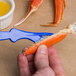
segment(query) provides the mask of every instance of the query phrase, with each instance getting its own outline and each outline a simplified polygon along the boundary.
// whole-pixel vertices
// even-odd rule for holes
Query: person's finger
[[[31,74],[28,66],[28,62],[26,56],[22,55],[24,54],[19,54],[18,57],[18,63],[20,74],[20,76],[31,76]]]
[[[54,46],[48,48],[49,55],[49,59],[50,65],[54,71],[56,75],[57,76],[65,76],[64,69],[59,57],[56,49]]]
[[[34,55],[28,55],[27,58],[29,66],[30,71],[33,75],[35,73],[36,69],[35,68],[34,59]]]
[[[34,61],[34,56],[32,55],[28,55],[27,57],[26,55],[28,62],[30,62]]]
[[[42,69],[48,67],[49,67],[48,55],[48,51],[46,46],[45,45],[41,45],[38,49],[35,56],[35,65],[37,69]]]

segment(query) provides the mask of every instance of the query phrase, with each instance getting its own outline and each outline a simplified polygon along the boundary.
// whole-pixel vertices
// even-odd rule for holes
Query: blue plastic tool
[[[19,40],[22,39],[28,39],[36,43],[37,42],[41,41],[39,40],[46,38],[42,36],[49,36],[54,34],[52,33],[48,33],[44,32],[40,33],[30,32],[24,31],[14,28],[12,28],[9,32],[7,31],[0,31],[0,41],[4,40],[8,40],[9,39],[10,40],[14,43]]]

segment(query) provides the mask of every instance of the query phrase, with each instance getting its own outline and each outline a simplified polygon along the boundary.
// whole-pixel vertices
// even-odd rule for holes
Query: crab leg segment
[[[44,39],[41,41],[37,43],[25,50],[25,54],[28,55],[35,53],[37,50],[37,49],[39,46],[44,44],[45,45],[48,47],[49,47],[59,42],[65,38],[67,34],[66,33],[64,34],[56,34],[45,39]]]
[[[25,17],[16,24],[13,26],[17,26],[24,22],[32,13],[36,11],[42,2],[44,0],[30,0],[30,9],[27,15],[25,16],[23,16]]]
[[[43,25],[41,26],[57,26],[57,25],[63,18],[64,9],[65,5],[65,0],[55,0],[55,16],[54,23],[53,24]]]

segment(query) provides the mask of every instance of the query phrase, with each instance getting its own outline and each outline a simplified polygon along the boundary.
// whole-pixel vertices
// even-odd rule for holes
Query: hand
[[[20,74],[20,76],[65,76],[63,67],[58,55],[56,50],[55,47],[52,46],[52,47],[47,48],[46,46],[42,45],[38,48],[38,49],[35,55],[34,57],[34,55],[24,56],[23,54],[19,54],[18,59],[18,63]]]

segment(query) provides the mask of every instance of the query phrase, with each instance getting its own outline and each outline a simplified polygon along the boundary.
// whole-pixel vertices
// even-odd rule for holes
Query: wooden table
[[[44,0],[38,11],[32,14],[24,23],[19,26],[15,27],[16,28],[27,31],[36,32],[54,32],[54,33],[60,30],[61,29],[65,28],[67,25],[72,23],[76,21],[76,0],[66,0],[66,7],[64,13],[64,17],[63,21],[59,24],[58,23],[58,27],[42,27],[39,25],[43,24],[47,24],[49,22],[53,22],[54,16],[54,3],[53,1],[55,0]],[[31,41],[27,40],[19,40],[18,42],[14,43],[13,43],[8,40],[4,41],[0,41],[0,76],[19,76],[19,74],[17,64],[17,56],[21,51],[24,47],[27,47],[31,45],[32,44],[34,44]],[[55,45],[58,51],[58,53],[63,63],[66,74],[66,76],[75,76],[76,74],[76,36],[74,35],[68,35],[63,41]],[[27,9],[29,6],[29,1],[31,0],[15,0],[16,5],[15,14],[14,12],[14,17],[13,21],[11,25],[13,25],[21,19],[22,19],[25,14],[27,13]],[[9,26],[9,27],[3,30],[4,31],[8,31],[14,26]]]

